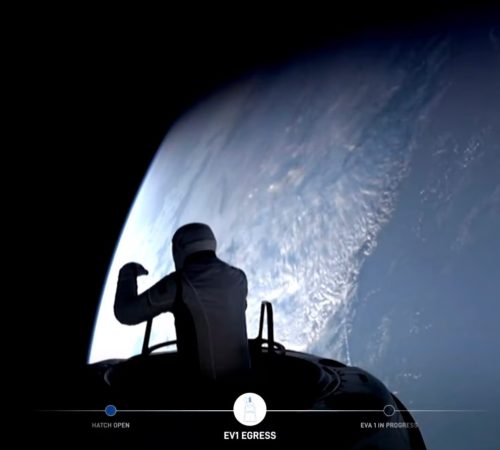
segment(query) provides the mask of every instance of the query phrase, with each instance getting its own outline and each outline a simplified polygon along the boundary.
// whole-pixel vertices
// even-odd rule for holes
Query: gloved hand
[[[122,277],[136,277],[144,275],[148,275],[149,272],[140,264],[135,262],[130,262],[126,264],[120,269],[119,276]]]
[[[137,277],[143,275],[147,275],[148,271],[140,264],[135,262],[129,262],[120,269],[118,278],[116,296],[115,294],[114,312],[116,317],[121,323],[129,325],[136,324],[148,319],[147,314],[150,308],[144,302],[146,297],[137,295]]]

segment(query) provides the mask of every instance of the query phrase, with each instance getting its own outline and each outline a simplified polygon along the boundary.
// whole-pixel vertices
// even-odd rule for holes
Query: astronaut
[[[244,411],[244,421],[249,423],[258,421],[257,420],[255,404],[256,403],[252,403],[252,399],[250,395],[245,402]]]
[[[172,239],[172,252],[176,270],[163,278],[149,289],[140,294],[137,293],[137,277],[149,273],[140,263],[130,262],[122,267],[119,274],[114,306],[115,317],[123,324],[132,325],[146,321],[164,312],[170,311],[174,314],[177,339],[177,347],[181,366],[208,379],[215,380],[240,374],[250,368],[250,360],[245,317],[247,289],[247,280],[243,271],[224,262],[216,256],[216,239],[209,226],[201,223],[191,223],[178,228]]]

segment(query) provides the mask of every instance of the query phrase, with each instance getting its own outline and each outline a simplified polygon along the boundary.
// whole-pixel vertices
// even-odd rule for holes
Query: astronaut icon
[[[267,407],[263,398],[258,394],[252,392],[248,392],[239,396],[236,400],[233,407],[233,412],[236,419],[240,424],[247,426],[255,426],[263,421],[267,412]]]
[[[244,412],[244,421],[247,422],[256,422],[257,420],[255,403],[252,403],[252,398],[250,395],[245,403]]]

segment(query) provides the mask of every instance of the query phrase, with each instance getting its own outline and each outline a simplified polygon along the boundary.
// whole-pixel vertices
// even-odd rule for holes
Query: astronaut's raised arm
[[[118,279],[116,295],[115,294],[114,312],[115,316],[120,323],[128,325],[134,325],[148,320],[163,312],[171,310],[173,306],[177,290],[176,275],[172,273],[163,278],[157,283],[139,295],[137,293],[137,277],[148,273],[143,266],[137,263],[129,263],[121,268]]]

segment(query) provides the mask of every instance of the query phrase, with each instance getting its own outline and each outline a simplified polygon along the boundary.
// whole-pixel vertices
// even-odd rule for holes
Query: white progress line
[[[202,410],[180,409],[171,410],[161,409],[120,409],[116,408],[116,413],[212,413],[233,412],[233,410]],[[289,413],[289,412],[298,413],[368,413],[379,412],[384,413],[384,410],[363,409],[353,410],[345,410],[341,409],[337,410],[291,410],[271,409],[266,412]],[[402,410],[394,409],[394,412],[400,412],[435,413],[484,413],[489,412],[486,410],[452,409],[412,409]],[[87,413],[105,413],[104,409],[65,409],[63,410],[40,410],[37,412],[64,412]]]

